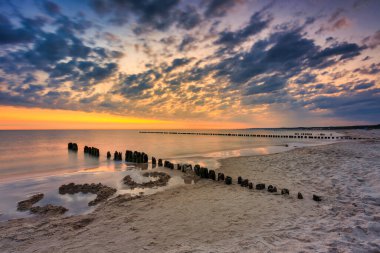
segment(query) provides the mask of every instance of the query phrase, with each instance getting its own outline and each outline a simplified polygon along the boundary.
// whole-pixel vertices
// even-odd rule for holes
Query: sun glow
[[[65,110],[58,110],[34,108],[26,108],[6,106],[0,106],[0,129],[6,130],[39,129],[178,129],[185,128],[189,129],[222,128],[243,128],[248,126],[243,124],[230,122],[220,122],[215,127],[215,122],[199,121],[179,121],[141,118],[121,116],[104,113],[85,112]]]
[[[80,129],[101,129],[136,128],[152,125],[165,125],[173,123],[172,121],[129,117],[120,116],[103,113],[83,112],[77,111],[30,108],[8,107],[2,106],[0,109],[1,122],[0,127],[2,129]]]

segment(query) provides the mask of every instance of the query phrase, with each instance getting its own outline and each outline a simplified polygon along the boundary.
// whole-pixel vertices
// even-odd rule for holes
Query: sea
[[[151,156],[176,163],[185,163],[198,164],[217,171],[220,165],[219,160],[227,157],[262,155],[283,152],[300,147],[324,144],[339,141],[330,139],[251,137],[253,135],[308,135],[339,136],[339,134],[329,131],[317,131],[278,129],[252,129],[248,130],[186,130],[187,133],[201,133],[199,134],[177,134],[143,133],[138,130],[6,130],[0,131],[0,221],[31,216],[28,212],[17,212],[17,203],[37,193],[44,193],[44,198],[35,205],[44,205],[48,204],[61,205],[70,210],[64,215],[74,215],[92,212],[95,207],[89,207],[87,203],[95,198],[95,194],[86,194],[62,195],[57,192],[60,185],[72,182],[77,183],[102,183],[117,189],[117,194],[128,193],[132,195],[143,194],[150,194],[183,184],[193,184],[197,181],[189,181],[182,178],[180,173],[170,170],[171,177],[168,186],[150,189],[130,189],[122,183],[123,176],[130,175],[136,182],[142,182],[150,179],[143,177],[141,171],[152,170],[151,161]],[[145,152],[149,157],[149,164],[135,164],[123,161],[108,160],[106,154],[109,150],[113,156],[114,151],[122,152],[123,158],[126,150]],[[93,157],[83,152],[84,146],[97,147],[100,151],[100,157]],[[68,142],[77,143],[79,150],[75,152],[68,150]],[[144,130],[145,133],[160,130]],[[173,133],[181,130],[169,130]]]

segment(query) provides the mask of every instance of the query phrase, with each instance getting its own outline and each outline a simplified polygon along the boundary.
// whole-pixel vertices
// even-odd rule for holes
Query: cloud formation
[[[380,71],[378,45],[379,32],[353,7],[342,6],[337,2],[323,15],[306,3],[298,7],[302,10],[296,14],[292,8],[274,2],[266,5],[249,1],[217,0],[208,1],[154,0],[133,0],[119,1],[91,0],[76,8],[66,2],[50,1],[32,2],[20,12],[15,4],[1,3],[0,27],[0,104],[5,105],[106,112],[121,115],[170,119],[189,119],[239,122],[258,124],[259,115],[284,115],[287,111],[322,119],[327,118],[350,122],[360,121],[374,122],[379,115],[379,75]],[[369,32],[365,33],[361,27],[367,27]],[[361,7],[373,9],[377,6]],[[320,8],[326,8],[322,2]]]
[[[228,47],[233,47],[245,41],[250,37],[254,35],[259,33],[266,28],[267,28],[272,20],[272,16],[263,17],[261,12],[256,12],[251,16],[249,21],[247,25],[240,29],[236,31],[228,31],[224,30],[219,34],[219,38],[213,43],[218,44],[222,44]]]
[[[33,41],[35,37],[32,31],[26,28],[15,28],[11,23],[8,18],[0,14],[0,45],[5,44],[10,44],[27,43]]]

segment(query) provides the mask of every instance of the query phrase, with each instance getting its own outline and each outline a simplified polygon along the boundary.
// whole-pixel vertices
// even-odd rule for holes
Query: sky
[[[0,0],[0,129],[94,129],[237,128],[380,124],[380,0],[315,1],[311,0],[288,1],[228,0],[64,0]]]

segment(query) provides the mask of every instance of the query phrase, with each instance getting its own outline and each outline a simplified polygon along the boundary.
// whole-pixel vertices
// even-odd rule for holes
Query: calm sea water
[[[320,144],[327,141],[311,140],[263,138],[220,136],[190,135],[142,134],[135,130],[43,130],[39,131],[0,131],[0,220],[27,216],[29,214],[16,212],[17,202],[37,192],[43,192],[46,197],[38,205],[49,204],[65,205],[69,210],[68,215],[93,211],[86,204],[96,196],[90,194],[58,195],[57,190],[61,184],[70,182],[83,183],[93,183],[101,182],[117,188],[120,194],[127,192],[138,195],[141,189],[130,190],[124,187],[121,182],[122,177],[129,173],[137,181],[145,180],[139,172],[143,169],[151,169],[150,165],[143,167],[136,167],[132,164],[121,162],[107,161],[106,156],[107,151],[113,152],[118,151],[123,153],[123,158],[126,149],[141,151],[157,158],[168,159],[176,163],[187,162],[194,164],[198,163],[215,170],[219,167],[218,159],[226,157],[265,154],[286,151],[296,146]],[[84,145],[100,148],[100,158],[94,158],[83,154]],[[172,171],[172,178],[167,187],[189,182],[185,182],[176,171]],[[67,142],[76,142],[80,150],[76,153],[67,150]],[[163,189],[147,189],[143,191],[146,195]],[[269,131],[258,131],[262,133],[272,133]],[[212,132],[228,132],[220,130]]]

